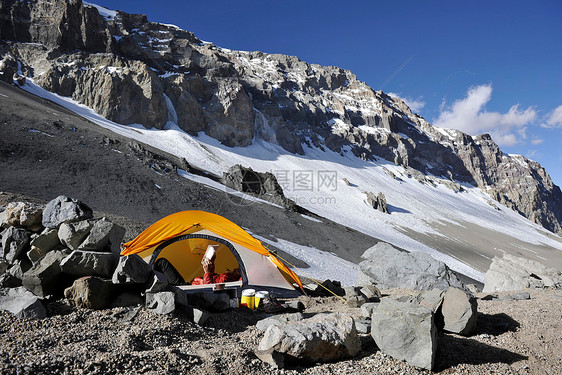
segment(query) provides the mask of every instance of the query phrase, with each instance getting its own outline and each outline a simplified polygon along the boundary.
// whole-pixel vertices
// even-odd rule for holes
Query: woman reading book
[[[193,280],[191,284],[194,285],[198,285],[218,283],[223,283],[233,281],[241,280],[241,276],[240,269],[236,268],[231,271],[219,274],[214,273],[215,267],[214,263],[216,256],[216,252],[212,250],[211,252],[209,248],[203,257],[202,264],[204,272],[203,278],[198,277]],[[208,246],[211,247],[212,245]]]

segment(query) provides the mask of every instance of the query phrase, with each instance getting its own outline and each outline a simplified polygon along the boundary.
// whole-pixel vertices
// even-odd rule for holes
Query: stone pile
[[[7,310],[20,317],[41,319],[47,317],[43,303],[53,298],[65,297],[72,305],[94,309],[136,305],[145,303],[148,309],[159,314],[167,314],[180,307],[191,315],[196,323],[203,324],[208,317],[208,313],[193,306],[203,305],[214,310],[228,307],[229,301],[220,301],[210,293],[198,293],[188,298],[178,290],[170,287],[164,275],[156,271],[137,255],[120,256],[120,246],[125,230],[104,217],[94,220],[92,210],[80,201],[64,196],[59,196],[44,206],[25,202],[11,202],[0,215],[0,310]]]
[[[476,333],[477,307],[477,302],[475,297],[458,288],[450,287],[446,292],[436,288],[410,296],[395,298],[388,296],[381,298],[379,302],[368,302],[361,305],[361,311],[364,319],[357,322],[357,326],[368,325],[368,330],[380,350],[392,357],[406,361],[412,365],[430,370],[433,368],[435,355],[437,349],[436,336],[437,332],[443,331],[467,336]]]

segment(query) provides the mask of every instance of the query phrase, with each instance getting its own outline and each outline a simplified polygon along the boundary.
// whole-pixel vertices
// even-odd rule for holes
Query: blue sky
[[[258,51],[294,55],[307,62],[341,67],[350,70],[374,89],[394,94],[406,100],[414,110],[435,125],[458,129],[472,135],[489,132],[505,153],[521,154],[542,164],[558,186],[562,185],[562,28],[562,1],[430,1],[403,0],[399,1],[331,1],[252,1],[248,0],[180,1],[99,0],[90,2],[113,9],[146,14],[150,21],[174,24],[193,33],[201,39],[229,49]]]

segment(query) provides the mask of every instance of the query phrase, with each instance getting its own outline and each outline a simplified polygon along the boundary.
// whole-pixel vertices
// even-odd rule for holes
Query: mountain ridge
[[[348,152],[366,160],[382,158],[411,170],[416,174],[439,176],[454,183],[469,183],[484,190],[494,199],[555,233],[562,233],[562,193],[539,164],[520,156],[505,155],[489,135],[469,136],[459,131],[436,128],[408,108],[402,101],[370,88],[348,70],[305,63],[292,56],[228,50],[200,40],[191,33],[173,26],[150,22],[145,15],[132,15],[118,11],[100,15],[97,8],[77,1],[25,2],[2,0],[0,26],[3,80],[11,82],[13,74],[19,71],[47,90],[73,99],[86,105],[110,120],[123,124],[138,123],[161,130],[168,121],[170,102],[175,110],[179,127],[192,135],[201,131],[231,147],[250,145],[256,137],[278,145],[295,154],[304,154],[307,146],[330,149],[343,155]],[[42,25],[33,24],[36,19],[45,20]]]

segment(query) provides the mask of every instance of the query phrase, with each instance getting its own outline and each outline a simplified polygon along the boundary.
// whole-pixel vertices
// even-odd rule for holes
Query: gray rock
[[[562,272],[556,269],[550,268],[536,261],[518,257],[504,253],[503,258],[498,257],[494,257],[489,269],[485,275],[485,282],[483,292],[487,293],[522,290],[528,288],[562,287]]]
[[[263,350],[258,350],[253,351],[256,357],[264,362],[269,364],[272,368],[279,369],[284,368],[285,364],[285,358],[284,354],[278,351],[273,349]]]
[[[30,243],[31,247],[31,251],[28,251],[27,255],[31,262],[35,262],[45,255],[50,251],[56,248],[61,245],[58,237],[58,233],[57,229],[50,229],[46,228],[41,234],[32,239]]]
[[[371,331],[371,327],[372,323],[371,319],[357,319],[359,320],[355,320],[355,325],[358,333],[365,334],[369,334]]]
[[[231,77],[226,77],[216,82],[214,93],[204,113],[208,127],[207,134],[217,139],[227,146],[246,146],[250,144],[254,134],[254,111],[251,100],[244,88],[237,78]]]
[[[416,298],[416,301],[418,305],[425,307],[429,309],[434,313],[436,313],[442,305],[444,297],[445,291],[438,289],[434,289],[420,293]]]
[[[93,225],[90,221],[86,220],[75,222],[71,222],[69,223],[65,222],[61,224],[58,230],[58,237],[60,242],[67,247],[72,250],[76,250],[88,236]]]
[[[142,284],[147,282],[152,272],[152,267],[136,254],[120,257],[112,277],[113,284]]]
[[[474,295],[475,295],[481,292],[481,290],[474,284],[467,284],[465,285],[468,291]]]
[[[346,301],[349,306],[355,308],[360,307],[367,302],[367,300],[363,295],[359,295],[359,294],[354,296],[346,298]]]
[[[168,286],[168,282],[165,276],[165,275],[158,271],[153,270],[153,274],[151,279],[150,277],[147,283],[146,293],[154,293],[159,292],[163,290]]]
[[[383,298],[378,307],[373,311],[372,318],[371,335],[382,352],[400,360],[404,360],[414,366],[430,370],[433,370],[436,347],[436,328],[432,311],[424,307],[406,302],[400,302],[387,298]]]
[[[24,86],[26,82],[26,77],[16,73],[13,77],[13,81],[19,85],[20,86]]]
[[[22,283],[23,286],[37,296],[44,298],[53,295],[57,295],[63,292],[61,288],[65,285],[61,285],[62,280],[60,262],[69,254],[62,251],[53,251],[50,252],[31,268],[23,274]]]
[[[8,272],[6,272],[0,276],[0,287],[8,288],[12,288],[21,287],[22,285],[22,280],[20,279]]]
[[[371,192],[367,192],[367,202],[371,207],[384,213],[389,213],[388,207],[387,204],[386,199],[383,193],[381,192],[376,196]]]
[[[89,233],[87,238],[83,241],[79,247],[80,250],[103,251],[107,248],[111,249],[112,252],[116,254],[120,254],[120,245],[125,233],[125,229],[113,223],[106,218],[102,218],[102,219],[95,221]]]
[[[21,255],[25,253],[30,240],[29,233],[25,229],[13,227],[9,227],[5,232],[4,230],[2,237],[0,257],[7,261],[9,264],[13,264],[17,259],[21,258]]]
[[[362,316],[365,318],[369,318],[370,319],[375,308],[378,306],[379,302],[368,302],[364,304],[361,307]]]
[[[8,55],[3,58],[0,62],[0,80],[9,84],[13,84],[13,77],[17,72],[19,70],[17,61],[13,57],[8,54]]]
[[[382,297],[382,293],[380,291],[376,286],[371,284],[372,285],[366,285],[362,287],[359,289],[359,293],[363,295],[367,300],[369,302],[379,302]]]
[[[30,250],[26,253],[28,259],[33,263],[35,263],[42,258],[48,253],[46,252],[45,252],[40,248],[32,246]]]
[[[359,295],[359,288],[352,286],[346,286],[348,287],[343,287],[346,299],[347,298],[348,298]]]
[[[69,255],[63,259],[60,265],[62,272],[76,276],[97,276],[105,278],[111,278],[115,270],[119,257],[113,253],[105,253],[94,251],[87,251],[75,250]]]
[[[17,278],[20,280],[23,278],[23,274],[27,271],[32,267],[32,264],[24,260],[18,260],[14,262],[14,263],[7,271],[6,273],[8,273]]]
[[[93,213],[91,209],[80,201],[62,195],[48,202],[42,214],[42,223],[45,228],[56,228],[61,224],[65,222],[74,222],[87,219],[92,219]]]
[[[164,292],[150,293],[146,293],[146,308],[155,313],[164,315],[171,313],[175,310],[176,304],[175,297],[175,293],[171,291],[162,291]]]
[[[260,352],[273,350],[283,354],[286,358],[293,358],[310,362],[327,362],[355,356],[360,350],[361,344],[352,318],[344,314],[334,313],[330,314],[320,314],[308,319],[297,322],[268,326],[258,347]]]
[[[7,225],[24,228],[28,229],[32,231],[36,231],[40,229],[43,209],[43,206],[37,204],[22,202],[11,202],[6,206],[6,210],[4,212],[5,217],[4,220]]]
[[[188,318],[196,324],[203,326],[206,322],[211,316],[211,314],[207,311],[190,306],[188,306],[182,305],[181,308]],[[176,303],[178,306],[178,301],[176,298]],[[176,293],[176,297],[178,296]]]
[[[0,275],[4,274],[6,271],[10,266],[5,260],[1,259],[0,260]]]
[[[476,298],[459,289],[451,287],[445,292],[441,309],[441,314],[443,315],[444,327],[443,329],[449,332],[457,333],[463,335],[471,335],[476,331],[477,323],[477,303]]]
[[[34,295],[26,289],[22,287],[18,287],[16,288],[0,288],[0,310],[8,311],[21,318],[38,319],[42,319],[46,317],[46,311],[40,300]]]
[[[238,191],[244,192],[282,206],[287,209],[295,209],[295,203],[285,197],[282,188],[277,181],[276,176],[269,172],[262,173],[254,171],[252,168],[248,168],[238,164],[230,167],[228,171],[223,173],[221,181],[224,185]]]
[[[102,279],[94,276],[88,276],[75,280],[71,287],[64,290],[64,296],[71,304],[77,307],[82,307],[99,310],[107,308],[114,299],[115,287],[111,281]]]
[[[303,313],[298,312],[296,313],[284,314],[274,315],[270,317],[263,319],[259,320],[256,324],[256,328],[261,331],[265,331],[269,326],[277,324],[282,324],[292,322],[300,321],[304,319]]]
[[[442,262],[434,259],[428,254],[420,252],[407,253],[399,250],[387,243],[380,242],[369,249],[362,255],[363,261],[359,264],[362,272],[367,275],[373,278],[378,286],[383,289],[396,288],[404,288],[418,290],[429,290],[435,288],[446,290],[449,286],[453,286],[463,288],[462,284],[450,269]]]

